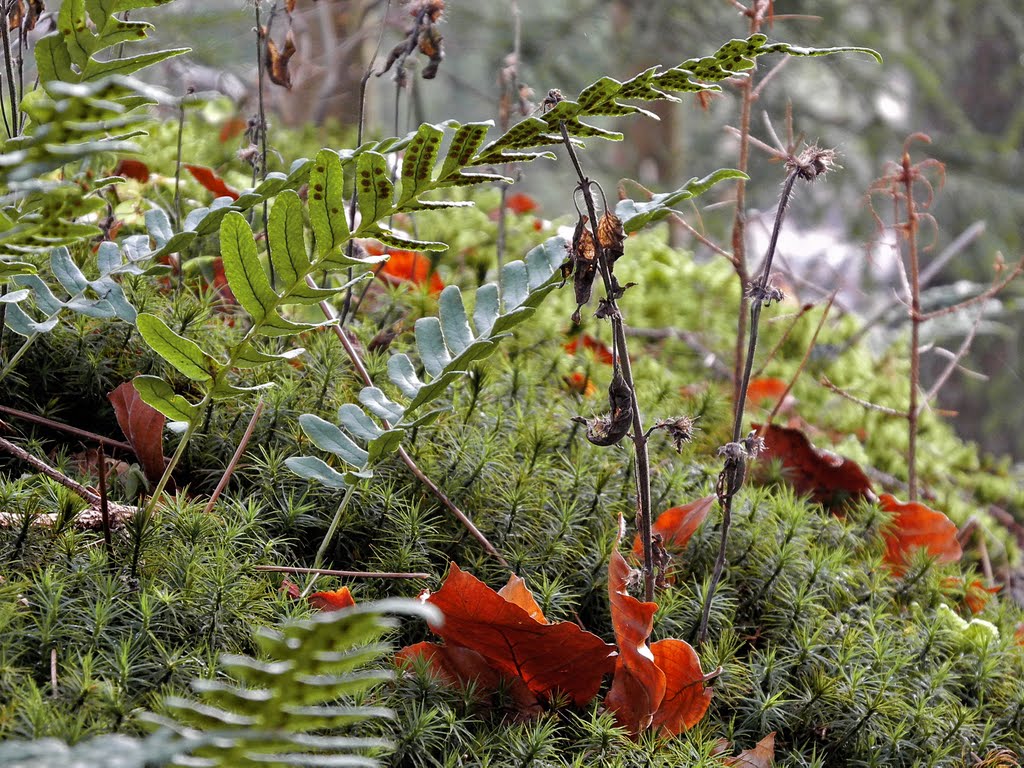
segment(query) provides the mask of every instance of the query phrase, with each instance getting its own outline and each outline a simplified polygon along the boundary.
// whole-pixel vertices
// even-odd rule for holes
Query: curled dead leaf
[[[285,37],[283,49],[278,49],[277,45],[273,39],[264,32],[265,42],[265,54],[264,61],[267,74],[271,81],[276,84],[290,90],[292,86],[291,73],[289,69],[289,61],[297,50],[293,33],[290,28]]]

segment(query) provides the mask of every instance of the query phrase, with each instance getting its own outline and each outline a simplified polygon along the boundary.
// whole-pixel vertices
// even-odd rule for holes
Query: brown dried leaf
[[[621,220],[611,212],[605,212],[599,220],[597,230],[598,240],[609,262],[613,263],[624,254],[625,231]]]
[[[161,413],[144,402],[131,382],[124,382],[107,395],[113,407],[118,423],[127,440],[134,450],[146,477],[151,482],[156,483],[164,473],[165,465],[162,449],[162,433],[166,419]]]
[[[739,768],[771,768],[774,764],[774,752],[775,732],[772,732],[757,743],[754,748],[746,750],[735,756],[724,761],[725,766],[735,766]]]
[[[292,30],[290,28],[286,35],[283,50],[279,50],[273,39],[268,34],[265,38],[265,66],[268,76],[273,83],[290,90],[292,86],[291,75],[288,66],[290,60],[297,50]]]

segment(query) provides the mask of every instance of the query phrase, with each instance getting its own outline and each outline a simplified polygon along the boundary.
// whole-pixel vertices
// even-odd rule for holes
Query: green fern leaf
[[[676,191],[654,195],[649,202],[639,203],[631,199],[620,200],[616,207],[616,214],[622,221],[624,229],[627,233],[635,232],[651,223],[665,218],[674,212],[673,207],[679,203],[702,194],[719,182],[731,179],[747,179],[747,175],[740,171],[731,169],[721,169],[703,178],[693,177],[682,187]]]
[[[160,377],[142,375],[133,379],[133,385],[145,402],[173,421],[194,423],[199,415],[199,409],[182,396],[174,392],[173,388]]]
[[[214,358],[193,341],[178,334],[168,327],[165,322],[158,317],[148,313],[143,313],[138,316],[137,327],[140,333],[149,346],[182,374],[195,381],[208,382],[219,372],[220,366]]]
[[[357,201],[361,220],[358,235],[376,237],[375,229],[378,222],[388,217],[394,209],[393,197],[394,187],[391,181],[386,158],[378,152],[368,151],[359,155],[356,161],[356,183]]]
[[[221,251],[225,274],[228,284],[239,303],[250,315],[255,325],[260,325],[275,312],[279,298],[271,287],[268,277],[260,261],[256,245],[249,224],[241,214],[231,211],[223,219],[220,229]]]

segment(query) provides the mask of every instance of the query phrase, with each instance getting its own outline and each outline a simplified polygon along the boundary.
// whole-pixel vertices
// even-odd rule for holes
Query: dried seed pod
[[[622,222],[614,213],[606,211],[598,221],[597,232],[598,240],[610,265],[624,254],[625,231]]]
[[[686,416],[679,416],[662,420],[655,423],[652,429],[664,429],[672,440],[674,447],[677,452],[681,452],[684,445],[692,440],[693,434],[696,428],[694,424],[694,419]]]
[[[574,290],[577,303],[577,309],[573,316],[573,321],[578,324],[580,308],[591,300],[598,265],[596,255],[596,249],[593,237],[587,225],[588,217],[581,215],[576,227],[573,238],[571,258],[574,275]]]
[[[616,444],[627,434],[632,424],[633,414],[631,393],[617,366],[609,390],[609,398],[610,414],[588,419],[577,417],[572,420],[587,425],[587,440],[598,446],[608,446]]]

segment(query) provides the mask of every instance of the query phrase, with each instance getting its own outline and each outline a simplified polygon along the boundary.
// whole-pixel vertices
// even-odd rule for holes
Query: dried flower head
[[[667,432],[673,443],[674,447],[677,452],[681,452],[684,444],[690,442],[696,429],[693,418],[686,416],[677,416],[677,417],[661,420],[654,425],[653,429],[663,429]]]
[[[836,167],[836,154],[834,150],[820,148],[815,145],[805,148],[798,156],[790,156],[787,160],[786,165],[788,170],[795,171],[800,178],[808,181],[812,181]]]

